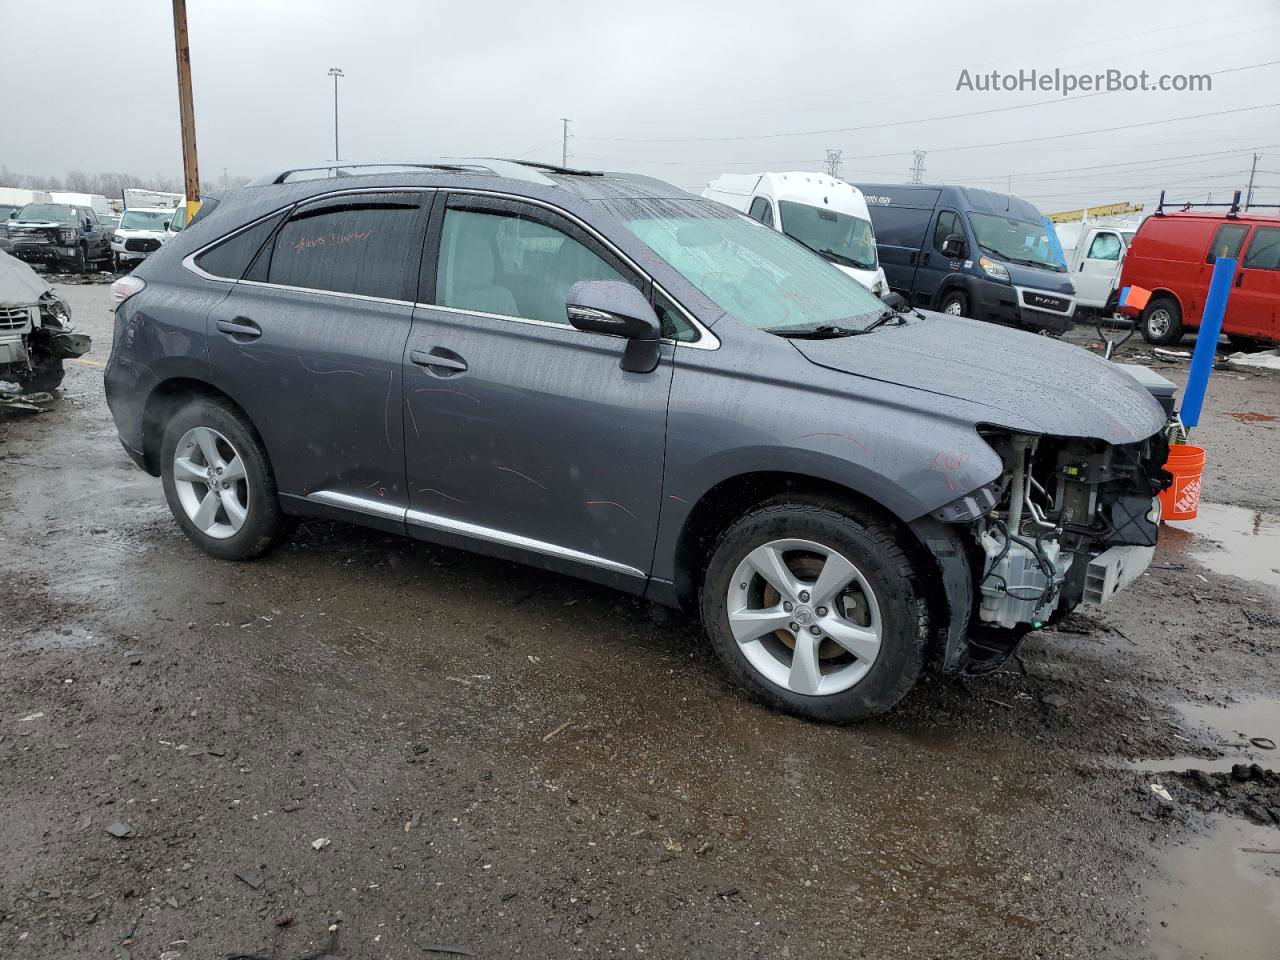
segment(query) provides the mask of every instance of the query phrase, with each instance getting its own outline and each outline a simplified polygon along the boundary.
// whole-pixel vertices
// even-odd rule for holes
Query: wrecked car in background
[[[88,352],[92,343],[87,335],[75,333],[68,307],[30,266],[0,251],[0,381],[16,382],[23,393],[47,392],[60,386],[64,375],[63,360],[80,356]]]
[[[1150,563],[1159,519],[1156,494],[1167,485],[1164,410],[1133,376],[1082,349],[1047,338],[941,314],[893,308],[801,244],[741,214],[657,180],[492,159],[394,166],[347,165],[278,172],[203,207],[190,226],[116,285],[115,337],[105,375],[108,401],[124,447],[140,467],[160,477],[177,524],[203,551],[226,560],[257,557],[286,533],[285,514],[327,516],[536,565],[696,610],[731,677],[765,703],[816,719],[841,722],[886,712],[902,699],[934,657],[950,672],[982,673],[999,667],[1025,633],[1087,602],[1105,602]]]

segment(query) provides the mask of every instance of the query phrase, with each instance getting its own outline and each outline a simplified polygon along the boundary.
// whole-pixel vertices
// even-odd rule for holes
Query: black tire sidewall
[[[214,399],[196,399],[179,408],[166,426],[161,446],[161,474],[165,497],[176,520],[186,536],[205,552],[220,559],[243,560],[257,556],[272,546],[282,531],[283,524],[274,477],[266,452],[255,430],[244,415],[230,405]],[[210,427],[227,438],[243,461],[249,490],[249,508],[245,523],[237,533],[226,539],[211,538],[196,527],[188,517],[178,497],[173,474],[173,458],[178,442],[187,431],[198,426]]]
[[[1156,345],[1167,345],[1174,344],[1181,340],[1184,331],[1182,324],[1181,311],[1177,303],[1168,297],[1159,297],[1152,301],[1143,312],[1140,323],[1140,331],[1144,340],[1148,343]],[[1149,327],[1150,317],[1160,308],[1166,309],[1169,313],[1171,320],[1168,332],[1162,336],[1153,335]]]
[[[957,302],[960,307],[959,316],[968,317],[969,308],[967,295],[960,291],[953,290],[944,293],[939,303],[938,312],[945,313],[947,305],[952,302]]]
[[[822,722],[850,722],[888,712],[913,687],[923,668],[928,638],[928,623],[922,591],[914,578],[906,551],[898,543],[898,533],[886,522],[861,518],[814,503],[773,504],[747,515],[727,531],[714,550],[704,581],[700,601],[703,624],[715,651],[734,680],[766,705]],[[750,550],[769,541],[794,538],[812,540],[839,552],[856,565],[874,590],[882,621],[882,651],[866,676],[850,689],[828,696],[806,696],[783,689],[759,674],[742,653],[727,623],[727,591],[736,568]]]

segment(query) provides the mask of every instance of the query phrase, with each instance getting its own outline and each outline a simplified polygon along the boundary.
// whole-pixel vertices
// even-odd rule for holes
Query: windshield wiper
[[[874,269],[874,265],[865,264],[845,255],[837,253],[829,249],[821,249],[815,251],[820,255],[825,257],[835,262],[843,264],[857,269],[868,270]]]
[[[869,333],[881,326],[894,321],[898,326],[906,323],[905,318],[899,313],[892,309],[886,309],[869,324],[859,332],[862,333]]]
[[[788,328],[784,327],[765,328],[765,332],[771,333],[781,337],[795,339],[831,339],[849,336],[855,336],[866,332],[864,329],[840,326],[835,324],[821,324],[814,326]]]

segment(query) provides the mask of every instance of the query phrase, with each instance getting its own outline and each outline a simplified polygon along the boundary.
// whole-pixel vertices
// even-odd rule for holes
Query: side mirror
[[[83,222],[83,228],[86,230],[92,230],[92,225],[91,221],[86,217]]]
[[[163,227],[164,230],[169,230],[171,222],[172,221],[165,221]]]
[[[952,258],[958,258],[963,256],[965,242],[963,236],[959,234],[950,234],[944,240],[942,246],[942,251],[945,256]]]
[[[592,280],[576,282],[570,289],[566,304],[566,315],[571,325],[581,331],[615,335],[629,340],[620,367],[630,372],[647,373],[656,368],[660,358],[661,325],[656,313],[643,294],[633,286],[623,281]]]
[[[881,300],[890,308],[896,312],[906,312],[908,309],[908,304],[905,298],[901,294],[891,291],[881,295]]]

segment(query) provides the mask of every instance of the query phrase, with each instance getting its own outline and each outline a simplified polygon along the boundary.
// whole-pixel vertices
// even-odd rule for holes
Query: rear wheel
[[[241,412],[222,400],[201,398],[185,405],[173,416],[165,430],[161,450],[162,477],[166,498],[183,532],[205,552],[222,559],[237,560],[251,559],[269,549],[281,536],[284,526],[274,479],[267,455],[255,430]]]
[[[1242,352],[1254,352],[1272,349],[1276,345],[1262,338],[1228,334],[1227,339],[1234,350]]]
[[[1149,303],[1140,320],[1140,328],[1143,338],[1149,343],[1159,345],[1175,344],[1181,340],[1184,332],[1180,308],[1177,302],[1169,297],[1158,297]]]
[[[704,579],[701,598],[702,619],[714,648],[734,680],[767,705],[816,720],[842,723],[881,714],[895,706],[916,682],[924,663],[928,621],[923,591],[897,531],[885,521],[830,498],[790,498],[758,507],[727,530],[715,548]]]
[[[952,291],[945,294],[939,304],[939,312],[952,316],[960,316],[965,317],[969,316],[969,305],[967,296],[962,291]]]

